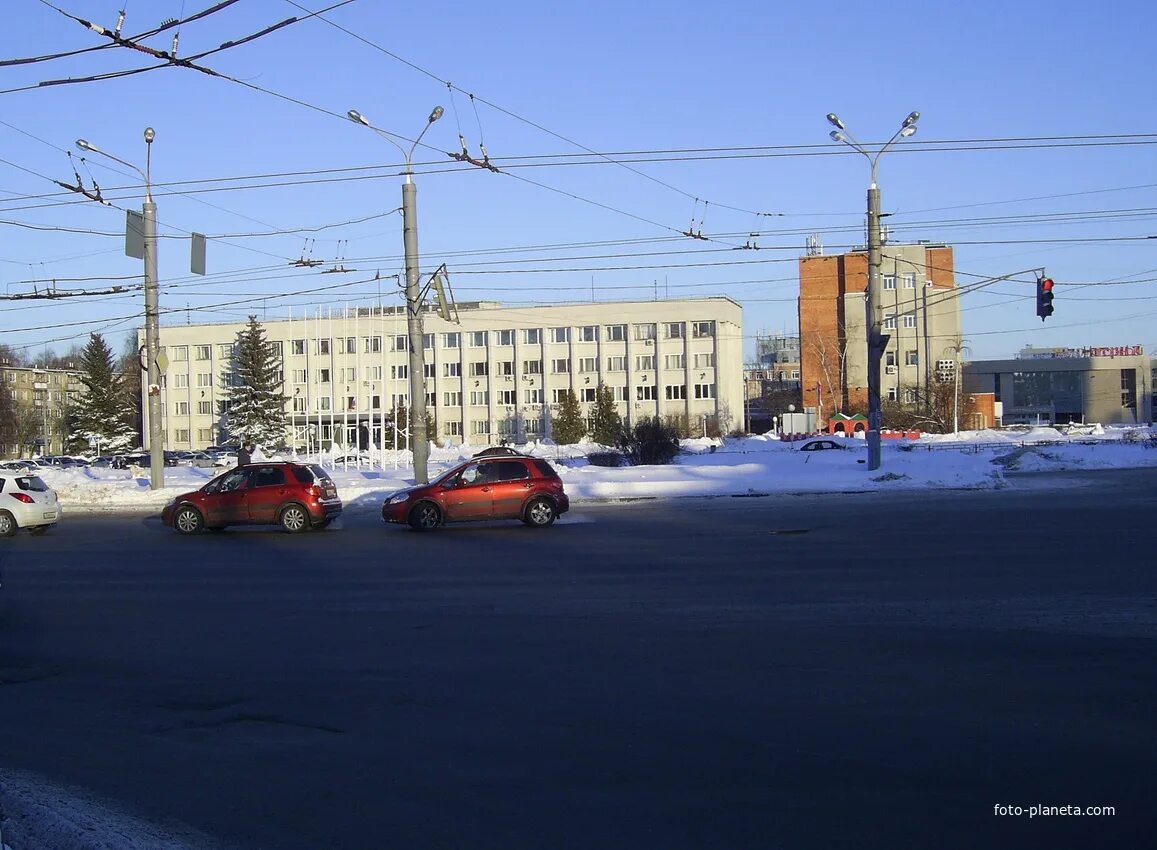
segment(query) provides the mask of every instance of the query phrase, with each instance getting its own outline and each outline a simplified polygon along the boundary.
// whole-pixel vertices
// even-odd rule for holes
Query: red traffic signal
[[[1040,317],[1043,321],[1053,314],[1054,282],[1051,278],[1041,278],[1037,280],[1036,303],[1036,315]]]

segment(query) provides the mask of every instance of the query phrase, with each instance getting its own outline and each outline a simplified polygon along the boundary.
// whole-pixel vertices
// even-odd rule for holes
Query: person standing
[[[252,446],[247,443],[243,443],[238,452],[238,459],[237,466],[240,467],[245,466],[250,464],[252,460]]]

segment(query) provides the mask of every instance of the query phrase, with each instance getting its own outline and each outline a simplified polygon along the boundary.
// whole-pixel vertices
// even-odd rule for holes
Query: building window
[[[423,334],[423,344],[422,346],[424,350],[433,350],[435,347],[435,339],[436,335],[432,333]]]
[[[544,391],[541,389],[529,389],[524,392],[525,403],[529,405],[540,405],[544,403]]]
[[[444,407],[460,407],[462,404],[462,395],[461,391],[448,391],[443,394]]]
[[[356,404],[356,396],[347,396],[346,398],[345,411],[354,411],[357,409]]]
[[[695,399],[711,399],[715,398],[716,392],[715,384],[696,384],[694,389]]]
[[[607,370],[613,372],[626,371],[627,360],[626,356],[612,356],[607,358]]]
[[[640,324],[634,326],[634,339],[639,341],[652,340],[656,339],[656,324],[652,323]]]
[[[578,342],[598,342],[598,326],[591,325],[578,328]]]
[[[370,381],[380,381],[382,377],[382,366],[378,365],[366,367],[365,378]]]
[[[627,326],[623,324],[606,325],[606,341],[625,341],[626,338]]]
[[[537,345],[541,343],[541,329],[536,328],[532,329],[523,329],[523,342],[528,345]]]
[[[542,372],[542,360],[528,360],[523,362],[523,367],[522,371],[524,375],[540,375]]]
[[[298,384],[303,384],[307,383],[307,369],[292,369],[293,383]]]
[[[200,388],[208,388],[213,386],[213,377],[212,373],[198,373],[197,378],[197,386]]]
[[[912,404],[916,403],[917,397],[916,391],[913,389],[904,389],[904,402],[907,404]]]
[[[903,328],[916,328],[917,324],[915,314],[911,313],[903,315]]]
[[[684,400],[687,398],[686,387],[685,385],[667,385],[665,388],[665,396],[667,400]]]
[[[181,443],[190,443],[190,429],[176,429],[176,442]]]
[[[489,375],[489,365],[487,361],[478,361],[470,363],[469,373],[471,377],[483,377]]]
[[[448,421],[444,423],[443,431],[446,436],[452,436],[461,437],[461,423],[457,421]]]
[[[211,346],[207,345],[199,345],[195,347],[195,359],[199,361],[209,360],[211,356]]]
[[[318,355],[330,355],[331,351],[331,339],[318,339],[315,348]]]
[[[636,387],[636,400],[640,401],[653,400],[657,399],[657,387],[654,385],[642,385]]]
[[[598,357],[585,357],[579,359],[578,371],[581,373],[594,373],[598,371]]]
[[[674,323],[664,323],[665,338],[670,339],[680,339],[685,337],[685,325],[679,321]]]
[[[350,367],[346,367],[341,370],[341,380],[344,382],[353,382],[357,380],[357,372],[356,368]]]
[[[213,432],[211,428],[203,428],[197,430],[198,438],[199,442],[207,445],[211,443],[213,439]]]
[[[550,329],[550,341],[554,343],[568,343],[570,340],[570,327],[555,327]]]
[[[323,368],[318,370],[317,374],[319,383],[331,383],[331,370],[328,368]]]
[[[382,336],[371,336],[363,338],[363,353],[370,354],[382,353]]]
[[[173,355],[172,360],[176,362],[184,362],[188,360],[189,351],[188,346],[176,346],[172,348]]]
[[[596,388],[589,388],[585,387],[580,389],[580,401],[585,402],[594,402],[596,399]]]
[[[444,349],[458,349],[460,346],[460,333],[456,332],[452,333],[444,333],[442,336],[442,344]]]
[[[885,365],[893,368],[896,364],[896,352],[891,350],[885,352]]]
[[[497,393],[497,403],[501,405],[513,406],[517,404],[517,390],[502,390]]]
[[[800,379],[800,370],[792,370],[790,374],[791,374],[791,379],[797,381]]]
[[[391,344],[391,350],[395,352],[404,352],[409,350],[408,336],[402,335],[396,335],[392,337]]]
[[[496,375],[506,377],[513,376],[514,372],[514,361],[500,361],[496,363]]]
[[[409,378],[409,368],[408,364],[391,365],[391,379],[396,380],[404,380]]]
[[[306,355],[306,339],[295,339],[291,341],[291,350],[293,355]]]
[[[490,434],[490,422],[486,420],[471,420],[471,434],[477,436],[484,436]]]
[[[306,413],[306,398],[299,396],[292,397],[292,409],[294,413]]]
[[[885,275],[883,278],[883,290],[896,290],[896,279],[895,275]]]
[[[182,374],[178,373],[173,376],[174,382],[174,388],[188,388],[189,384],[189,376],[186,374]]]
[[[357,354],[356,338],[352,337],[338,338],[339,353],[350,354]]]
[[[636,357],[636,369],[641,371],[644,370],[655,370],[655,355],[641,355]]]
[[[469,346],[476,348],[486,348],[488,331],[475,331],[468,334]]]
[[[270,354],[273,358],[280,359],[283,355],[283,343],[280,341],[273,341],[269,343]]]
[[[889,401],[895,402],[897,399],[897,386],[889,386],[887,392],[887,397]]]
[[[443,373],[444,377],[460,377],[461,373],[461,364],[456,362],[443,363]]]
[[[714,321],[702,321],[693,323],[692,328],[692,332],[693,338],[706,338],[714,336]]]
[[[557,388],[552,390],[552,402],[555,404],[559,404],[563,403],[569,390],[565,388]]]
[[[570,359],[568,358],[552,359],[552,374],[566,374],[570,372]]]
[[[699,353],[694,355],[694,364],[695,368],[710,368],[715,366],[715,353]]]
[[[914,366],[918,365],[918,350],[907,350],[905,357],[905,365],[910,366]]]
[[[626,385],[622,386],[617,386],[613,387],[613,397],[616,402],[624,402],[629,399],[628,395],[629,389]]]
[[[427,408],[432,408],[436,406],[436,392],[427,392],[426,395],[426,404]]]
[[[915,289],[915,273],[909,273],[903,275],[904,289]]]
[[[423,368],[423,373],[425,378],[432,379],[436,377],[436,364],[432,363],[424,363]]]
[[[891,313],[885,313],[883,321],[883,329],[896,329],[896,323],[895,314]]]
[[[316,399],[316,409],[320,411],[329,411],[332,407],[332,401],[330,397],[324,396]]]
[[[1121,387],[1121,407],[1127,409],[1137,409],[1137,380],[1136,369],[1120,369]]]
[[[178,416],[187,416],[189,413],[189,402],[175,402],[174,413]]]
[[[515,332],[516,331],[512,330],[500,330],[496,332],[497,336],[497,345],[502,346],[514,346]]]
[[[664,367],[667,369],[684,369],[686,362],[684,354],[669,354],[664,356]]]
[[[208,401],[198,401],[198,415],[212,415],[212,402]]]
[[[470,394],[470,404],[474,406],[485,406],[489,404],[489,391],[472,391]]]

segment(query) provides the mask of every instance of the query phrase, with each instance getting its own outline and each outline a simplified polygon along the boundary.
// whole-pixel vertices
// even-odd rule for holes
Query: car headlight
[[[399,493],[392,496],[388,499],[386,504],[390,505],[401,504],[408,500],[410,493]]]

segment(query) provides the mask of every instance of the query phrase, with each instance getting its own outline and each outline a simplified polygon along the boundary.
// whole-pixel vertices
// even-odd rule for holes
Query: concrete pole
[[[875,178],[875,162],[873,162],[872,181],[867,193],[868,221],[868,262],[869,270],[866,303],[868,415],[867,447],[868,451],[868,470],[877,470],[881,464],[881,438],[882,420],[881,397],[881,362],[889,337],[881,333],[879,321],[879,301],[881,286],[880,194]]]
[[[147,372],[147,386],[150,464],[150,488],[156,490],[164,487],[163,428],[160,391],[159,344],[156,206],[151,197],[151,193],[146,186],[146,199],[142,206],[143,224],[145,292],[145,321]]]
[[[409,378],[410,394],[409,419],[415,483],[420,484],[428,483],[429,440],[426,430],[425,366],[423,321],[419,283],[419,259],[417,234],[416,187],[408,171],[402,192],[403,202],[403,225],[405,260],[407,320],[409,355]]]

